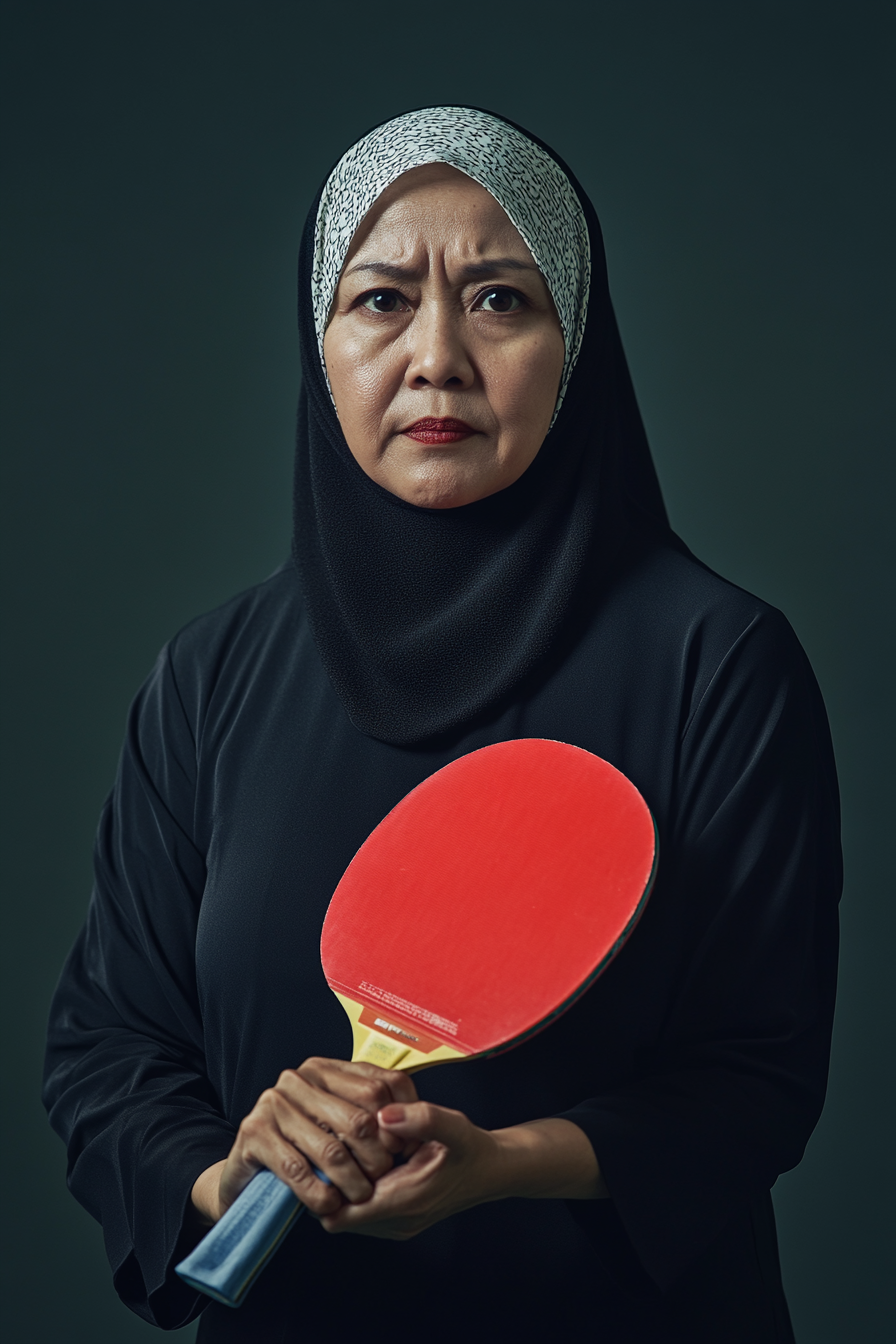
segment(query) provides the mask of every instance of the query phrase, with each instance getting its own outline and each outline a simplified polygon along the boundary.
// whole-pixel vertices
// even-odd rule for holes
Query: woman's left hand
[[[319,1219],[327,1232],[349,1232],[395,1240],[407,1240],[445,1217],[480,1203],[513,1196],[560,1198],[599,1198],[607,1195],[590,1141],[580,1128],[568,1120],[553,1118],[493,1131],[482,1130],[460,1112],[423,1102],[385,1107],[377,1114],[381,1130],[403,1140],[408,1147],[419,1145],[407,1162],[388,1171],[377,1180],[372,1197],[362,1204],[346,1204],[336,1212]]]

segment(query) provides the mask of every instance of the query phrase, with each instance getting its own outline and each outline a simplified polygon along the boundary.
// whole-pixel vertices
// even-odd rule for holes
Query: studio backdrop
[[[266,576],[289,553],[293,425],[298,390],[295,279],[299,230],[317,184],[341,151],[367,127],[406,108],[449,101],[491,107],[540,134],[572,166],[602,217],[615,309],[673,526],[703,561],[786,613],[812,660],[829,710],[843,793],[846,865],[840,995],[828,1105],[802,1164],[775,1187],[785,1281],[799,1344],[877,1344],[886,1338],[892,1073],[884,1025],[892,1011],[893,902],[887,829],[891,797],[892,659],[892,213],[886,178],[893,6],[881,2],[570,0],[534,6],[488,0],[420,10],[386,3],[313,6],[295,0],[9,1],[3,5],[7,158],[4,189],[5,557],[4,1045],[4,1326],[8,1339],[103,1344],[150,1338],[151,1330],[116,1301],[98,1229],[65,1191],[65,1158],[38,1101],[48,999],[89,899],[92,832],[115,769],[126,707],[164,642],[192,617]]]

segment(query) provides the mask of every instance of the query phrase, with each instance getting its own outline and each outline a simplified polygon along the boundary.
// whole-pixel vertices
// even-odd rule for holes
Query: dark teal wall
[[[150,1335],[113,1297],[98,1230],[64,1191],[64,1156],[36,1100],[46,1001],[88,899],[91,831],[113,772],[125,708],[163,641],[190,617],[271,571],[288,549],[292,421],[297,388],[294,281],[297,234],[319,178],[366,126],[408,106],[449,100],[491,106],[530,127],[563,153],[592,195],[604,224],[616,307],[673,521],[701,558],[786,611],[811,654],[829,706],[844,789],[847,863],[842,984],[829,1105],[803,1165],[776,1189],[785,1272],[800,1344],[873,1344],[884,1339],[884,1242],[892,1220],[882,1191],[894,1139],[883,1117],[894,1068],[883,1043],[893,934],[887,799],[891,792],[887,724],[892,693],[892,411],[886,400],[894,228],[885,176],[893,54],[890,3],[775,0],[556,0],[537,6],[491,0],[411,3],[194,0],[6,3],[5,134],[10,141],[4,249],[8,592],[5,603],[8,792],[2,810],[8,871],[3,900],[4,1206],[15,1218],[2,1311],[11,1341],[121,1344]]]

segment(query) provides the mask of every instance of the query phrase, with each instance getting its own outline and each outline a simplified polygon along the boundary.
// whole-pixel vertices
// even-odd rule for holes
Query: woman
[[[544,145],[504,120],[471,108],[432,108],[404,115],[369,133],[339,160],[310,213],[301,248],[299,313],[304,378],[298,425],[294,559],[263,584],[192,624],[169,645],[134,704],[117,782],[100,823],[94,902],[56,994],[46,1091],[53,1123],[70,1145],[72,1190],[103,1223],[118,1293],[146,1319],[176,1327],[204,1307],[171,1268],[262,1164],[288,1179],[309,1210],[238,1311],[211,1304],[202,1315],[200,1341],[391,1339],[414,1328],[433,1340],[790,1341],[768,1190],[798,1160],[823,1103],[834,989],[839,865],[836,783],[824,710],[806,659],[782,616],[701,566],[669,529],[619,342],[595,214],[571,174]],[[318,936],[329,897],[357,846],[404,794],[448,761],[489,743],[519,737],[560,738],[608,758],[640,788],[658,821],[661,875],[638,931],[602,979],[550,1029],[506,1056],[409,1078],[345,1061],[349,1028],[319,969]]]

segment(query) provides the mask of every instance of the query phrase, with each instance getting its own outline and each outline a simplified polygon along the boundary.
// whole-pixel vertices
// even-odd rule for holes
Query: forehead
[[[346,258],[346,264],[371,252],[404,255],[439,244],[465,255],[484,256],[497,245],[503,254],[531,261],[531,253],[519,232],[495,197],[485,188],[461,171],[447,164],[435,163],[413,169],[403,174],[384,191],[361,222],[352,239]]]

